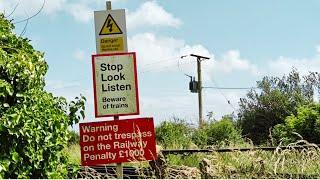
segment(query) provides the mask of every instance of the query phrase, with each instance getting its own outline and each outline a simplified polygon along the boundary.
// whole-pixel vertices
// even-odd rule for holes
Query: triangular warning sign
[[[107,35],[118,34],[122,34],[122,31],[121,30],[111,15],[112,14],[109,14],[103,25],[101,30],[99,34],[100,35]]]

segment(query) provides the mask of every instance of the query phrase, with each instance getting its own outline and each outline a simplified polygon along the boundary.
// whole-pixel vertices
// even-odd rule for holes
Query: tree
[[[309,142],[316,143],[320,143],[320,104],[310,103],[312,104],[302,106],[298,108],[297,115],[293,115],[293,114],[289,116],[285,119],[285,123],[276,125],[272,132],[273,132],[273,136],[278,140],[282,140],[286,143],[296,142],[299,138],[300,140],[302,138],[298,136],[302,136],[304,140],[306,140]]]
[[[66,99],[62,97],[56,97],[44,90],[45,83],[44,77],[48,69],[48,66],[44,59],[44,54],[33,49],[27,38],[18,37],[16,34],[12,33],[14,27],[10,21],[5,19],[4,15],[0,13],[0,137],[0,145],[1,149],[0,158],[0,178],[70,178],[68,170],[68,164],[67,157],[61,152],[67,144],[70,137],[70,132],[67,128],[77,122],[84,117],[84,108],[85,98],[82,96],[74,101],[68,103]]]
[[[319,77],[317,73],[311,72],[307,75],[302,77],[302,81],[297,70],[293,68],[293,70],[286,77],[285,74],[282,78],[276,77],[264,77],[261,81],[257,81],[258,91],[253,89],[248,92],[245,98],[240,99],[240,107],[238,116],[239,118],[239,124],[242,130],[243,135],[251,139],[254,143],[259,144],[267,141],[270,129],[271,128],[278,124],[284,123],[285,118],[291,114],[295,115],[298,107],[313,102],[314,88],[319,86]]]

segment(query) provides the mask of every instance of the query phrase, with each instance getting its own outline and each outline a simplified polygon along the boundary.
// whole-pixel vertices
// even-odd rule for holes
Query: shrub
[[[156,136],[157,143],[158,143],[164,147],[162,148],[169,149],[177,149],[188,148],[191,143],[191,135],[193,131],[192,127],[187,123],[183,120],[174,117],[173,121],[165,121],[155,128]]]
[[[302,106],[298,108],[297,113],[297,115],[293,115],[289,116],[285,119],[285,123],[277,125],[273,130],[273,136],[277,138],[275,139],[282,140],[287,143],[294,142],[301,138],[301,137],[309,142],[316,143],[320,143],[320,104],[310,103],[312,104]]]
[[[78,133],[74,131],[71,131],[70,134],[70,138],[68,142],[69,145],[77,144],[78,146],[80,143],[80,137]]]
[[[237,129],[233,121],[231,116],[225,116],[219,121],[213,121],[207,122],[199,129],[194,133],[193,137],[193,141],[194,141],[196,145],[203,147],[213,145],[221,145],[226,143],[227,144],[232,142],[235,143],[236,141],[240,141],[242,140],[240,131]]]

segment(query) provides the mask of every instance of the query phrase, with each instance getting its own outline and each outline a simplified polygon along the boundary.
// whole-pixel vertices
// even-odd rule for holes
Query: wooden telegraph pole
[[[201,56],[199,55],[191,54],[189,55],[197,58],[197,65],[198,81],[198,98],[199,114],[199,127],[201,127],[203,123],[202,110],[202,83],[201,78],[202,80],[201,73],[201,61],[205,59],[211,59],[208,57]]]

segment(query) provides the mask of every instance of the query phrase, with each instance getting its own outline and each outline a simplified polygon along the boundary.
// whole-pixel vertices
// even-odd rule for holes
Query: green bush
[[[70,138],[68,142],[69,145],[78,144],[79,146],[80,142],[80,137],[78,133],[74,131],[71,131],[70,134]]]
[[[225,116],[219,121],[213,121],[205,122],[205,124],[199,129],[194,133],[193,138],[194,143],[199,146],[202,147],[214,145],[219,145],[232,143],[234,144],[235,142],[242,141],[241,133],[240,132],[236,127],[234,122],[233,121],[231,116]]]
[[[156,139],[158,144],[160,144],[163,148],[168,149],[179,149],[188,148],[192,142],[191,137],[193,130],[193,128],[187,123],[183,120],[174,117],[173,121],[165,121],[160,124],[160,125],[155,127]]]
[[[62,151],[67,145],[70,135],[69,126],[80,121],[80,117],[84,118],[84,108],[85,98],[82,97],[68,103],[64,97],[55,97],[43,89],[45,84],[44,77],[48,68],[47,64],[44,60],[44,55],[38,51],[34,50],[30,44],[28,39],[19,37],[11,32],[14,27],[10,21],[6,20],[3,14],[0,14],[0,137],[0,146],[1,150],[0,157],[0,178],[57,178],[71,178],[75,176],[68,171],[69,165],[67,157]]]
[[[316,143],[320,143],[320,104],[311,103],[311,104],[299,107],[297,111],[297,115],[293,115],[289,116],[285,119],[285,123],[277,125],[272,131],[273,135],[276,139],[281,140],[287,143],[294,142],[301,138],[301,137],[309,142]]]

